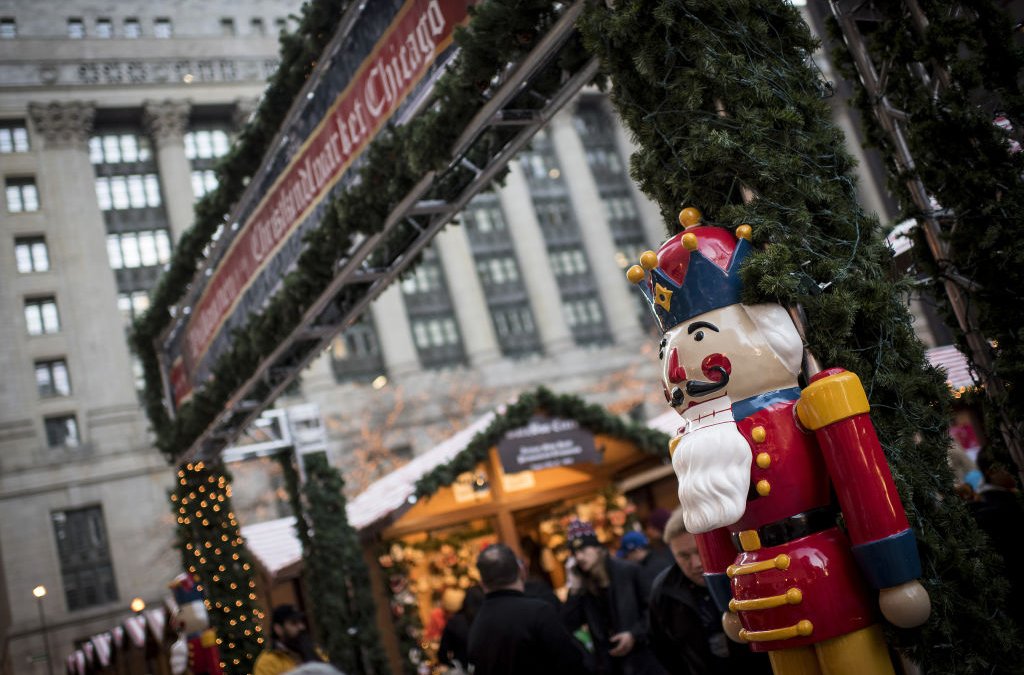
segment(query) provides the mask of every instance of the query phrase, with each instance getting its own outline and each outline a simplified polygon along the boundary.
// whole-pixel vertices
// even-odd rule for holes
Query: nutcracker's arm
[[[704,577],[708,590],[720,611],[724,612],[728,610],[729,602],[732,598],[730,581],[726,573],[727,567],[735,562],[736,550],[729,532],[726,528],[722,527],[709,532],[695,535],[697,545],[704,571]]]
[[[888,590],[914,583],[922,575],[914,533],[910,528],[888,465],[869,415],[869,403],[859,379],[853,372],[835,368],[818,373],[801,395],[795,411],[801,424],[815,433],[835,489],[853,547],[852,551],[867,581],[876,589],[885,589],[883,597],[893,594]],[[925,608],[920,623],[928,617]]]

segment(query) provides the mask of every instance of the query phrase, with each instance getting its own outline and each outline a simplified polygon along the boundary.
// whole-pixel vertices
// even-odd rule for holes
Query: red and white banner
[[[438,57],[450,46],[455,27],[466,21],[472,0],[407,0],[398,10],[367,56],[359,64],[321,119],[264,194],[230,244],[191,309],[182,330],[177,330],[164,349],[163,359],[175,408],[190,396],[197,383],[204,381],[212,365],[207,351],[236,311],[258,311],[264,303],[248,301],[239,306],[252,284],[312,211],[325,197],[431,69]],[[371,13],[386,11],[386,3],[371,4],[364,12],[368,24],[381,21]]]

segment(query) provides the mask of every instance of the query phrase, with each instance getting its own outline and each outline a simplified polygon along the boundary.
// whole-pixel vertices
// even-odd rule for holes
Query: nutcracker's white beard
[[[749,489],[752,455],[748,443],[738,430],[735,422],[730,421],[697,428],[684,434],[676,447],[672,461],[679,483],[678,493],[687,530],[692,533],[701,533],[735,523],[744,514]]]

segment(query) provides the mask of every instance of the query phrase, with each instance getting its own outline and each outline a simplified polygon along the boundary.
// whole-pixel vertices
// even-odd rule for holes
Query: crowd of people
[[[726,639],[720,616],[705,585],[703,569],[694,536],[685,530],[681,510],[657,521],[651,538],[636,530],[625,533],[614,555],[601,543],[590,525],[576,520],[570,524],[567,541],[571,553],[567,563],[567,595],[563,603],[531,574],[528,566],[508,545],[494,544],[481,551],[477,561],[482,591],[450,620],[442,640],[440,659],[456,671],[481,675],[545,674],[654,675],[713,675],[742,672],[754,675],[771,673],[768,659]]]

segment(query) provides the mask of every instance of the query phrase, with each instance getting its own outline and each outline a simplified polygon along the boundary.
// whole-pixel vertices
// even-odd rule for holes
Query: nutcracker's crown
[[[679,219],[685,230],[666,241],[657,252],[648,251],[641,255],[640,264],[629,268],[626,278],[639,286],[647,299],[663,332],[667,331],[681,323],[706,312],[739,303],[743,284],[739,272],[740,266],[751,252],[750,225],[740,225],[734,233],[720,227],[703,225],[699,210],[689,207],[680,212]]]

